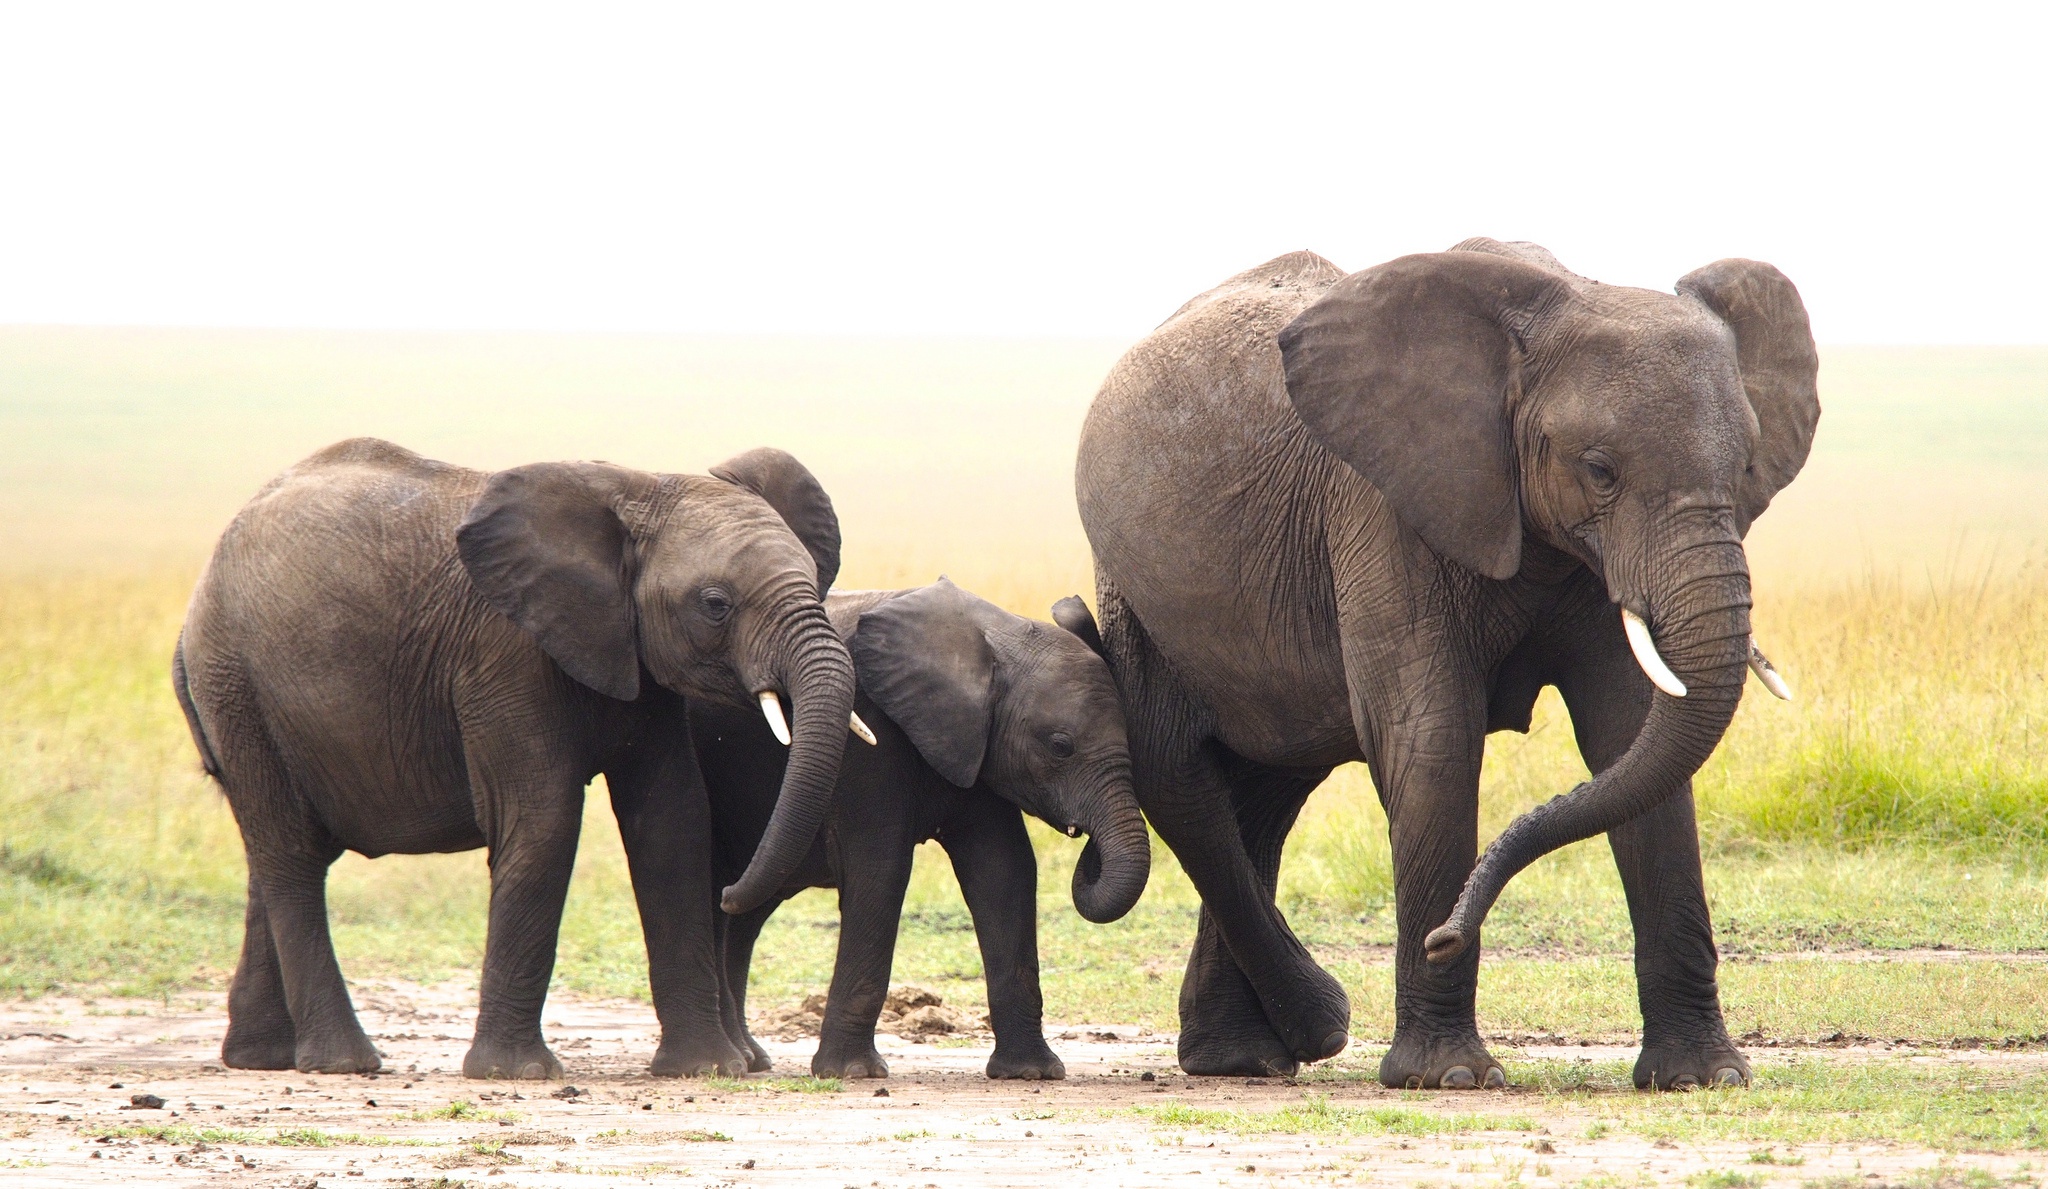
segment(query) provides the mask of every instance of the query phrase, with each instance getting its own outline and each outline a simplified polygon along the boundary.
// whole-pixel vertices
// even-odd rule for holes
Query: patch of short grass
[[[1975,1063],[1923,1063],[1806,1057],[1761,1065],[1750,1088],[1676,1094],[1635,1091],[1628,1062],[1504,1061],[1511,1084],[1540,1094],[1547,1106],[1592,1116],[1591,1123],[1655,1139],[1789,1145],[1807,1143],[1901,1142],[1954,1151],[2048,1150],[2048,1073],[2007,1071]]]
[[[805,1094],[843,1092],[844,1086],[842,1079],[805,1076],[784,1077],[731,1078],[714,1075],[703,1080],[708,1088],[724,1092],[745,1093],[780,1093],[785,1092]]]
[[[303,1127],[264,1132],[252,1130],[168,1124],[131,1124],[111,1126],[87,1126],[78,1133],[91,1138],[148,1140],[176,1145],[203,1143],[217,1145],[237,1144],[285,1147],[432,1146],[429,1141],[408,1140],[346,1132],[330,1132],[319,1128]]]
[[[440,1107],[417,1109],[399,1113],[396,1118],[412,1121],[496,1121],[515,1122],[524,1118],[523,1113],[514,1110],[485,1108],[470,1100],[456,1099]]]
[[[1324,1096],[1310,1095],[1300,1102],[1269,1111],[1208,1108],[1176,1103],[1128,1108],[1130,1112],[1149,1120],[1155,1127],[1213,1131],[1242,1135],[1378,1135],[1435,1136],[1483,1131],[1532,1131],[1535,1124],[1523,1116],[1487,1113],[1443,1113],[1396,1106],[1357,1106],[1334,1103]]]
[[[589,1137],[588,1143],[608,1145],[653,1145],[680,1142],[731,1142],[732,1137],[721,1132],[698,1129],[642,1131],[620,1128],[615,1128],[599,1132]]]

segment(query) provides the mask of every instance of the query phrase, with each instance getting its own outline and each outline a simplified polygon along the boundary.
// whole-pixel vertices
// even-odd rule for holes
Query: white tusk
[[[1687,687],[1669,668],[1657,651],[1647,624],[1642,618],[1624,606],[1621,611],[1625,633],[1635,658],[1647,676],[1658,689],[1673,697],[1686,697]]]
[[[864,722],[857,713],[853,711],[850,715],[849,725],[851,732],[870,746],[876,746],[878,741],[871,729]]]
[[[783,746],[791,746],[791,735],[779,696],[772,690],[764,690],[758,695],[763,713],[774,736]]]
[[[1758,647],[1753,636],[1748,644],[1748,665],[1768,690],[1779,699],[1791,701],[1793,696],[1788,684]]]

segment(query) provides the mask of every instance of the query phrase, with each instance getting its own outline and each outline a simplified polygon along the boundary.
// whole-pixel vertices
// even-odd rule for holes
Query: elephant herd
[[[1480,925],[1508,879],[1544,853],[1607,833],[1632,915],[1644,1037],[1636,1084],[1660,1089],[1748,1083],[1750,1069],[1723,1024],[1690,784],[1734,715],[1748,669],[1788,696],[1752,638],[1744,532],[1804,464],[1818,418],[1815,349],[1798,291],[1771,265],[1730,258],[1687,274],[1670,293],[1594,283],[1534,245],[1478,239],[1349,274],[1306,251],[1243,272],[1189,302],[1117,362],[1090,410],[1079,444],[1075,491],[1097,569],[1096,616],[1075,596],[1041,624],[941,580],[910,591],[834,591],[842,544],[831,498],[788,453],[758,448],[698,475],[654,474],[598,462],[538,463],[484,475],[364,438],[325,448],[276,477],[228,525],[194,594],[173,661],[173,683],[204,767],[225,792],[248,854],[247,918],[222,1055],[232,1068],[374,1071],[381,1058],[357,1020],[330,940],[323,885],[336,857],[487,849],[492,890],[470,1077],[560,1078],[539,1026],[589,782],[603,774],[630,868],[661,1036],[652,1072],[673,1077],[767,1069],[743,1015],[753,944],[775,906],[806,887],[837,887],[843,919],[815,1074],[886,1077],[874,1043],[915,845],[936,838],[953,863],[979,939],[996,1042],[989,1077],[1063,1077],[1045,1037],[1036,957],[1036,865],[1023,813],[1088,842],[1073,876],[1074,907],[1095,923],[1129,912],[1149,878],[1149,825],[1172,850],[1203,900],[1180,997],[1179,1063],[1189,1074],[1284,1075],[1347,1046],[1350,1001],[1290,930],[1274,899],[1283,843],[1306,798],[1339,763],[1366,762],[1389,819],[1396,888],[1396,1031],[1379,1071],[1387,1086],[1458,1089],[1505,1084],[1474,1023]],[[1480,855],[1476,805],[1485,735],[1524,729],[1543,686],[1560,691],[1593,779],[1518,818]]]

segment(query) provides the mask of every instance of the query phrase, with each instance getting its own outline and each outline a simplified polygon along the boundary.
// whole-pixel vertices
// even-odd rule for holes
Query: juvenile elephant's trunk
[[[1725,733],[1741,696],[1750,643],[1750,586],[1741,544],[1732,538],[1695,543],[1684,551],[1688,566],[1677,580],[1660,583],[1660,596],[1639,607],[1623,604],[1647,620],[1656,650],[1686,691],[1682,697],[1655,691],[1647,718],[1627,752],[1595,778],[1517,818],[1486,848],[1447,920],[1424,940],[1429,962],[1444,965],[1456,959],[1476,937],[1483,920],[1507,882],[1530,863],[1559,848],[1608,831],[1653,808],[1679,789],[1704,763]]]
[[[1077,824],[1090,836],[1072,877],[1072,895],[1077,912],[1092,923],[1107,923],[1121,918],[1136,904],[1149,879],[1150,852],[1148,831],[1127,774],[1111,782],[1106,794],[1093,799]]]
[[[784,683],[794,706],[789,755],[780,794],[764,834],[743,875],[722,894],[722,906],[727,913],[739,914],[758,906],[783,887],[809,851],[832,800],[849,731],[855,685],[852,661],[839,636],[833,631],[821,607],[814,606],[798,613],[784,645]]]

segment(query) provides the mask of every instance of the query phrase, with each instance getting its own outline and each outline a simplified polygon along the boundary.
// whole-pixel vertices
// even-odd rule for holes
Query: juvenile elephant
[[[859,683],[858,713],[873,729],[877,746],[850,745],[840,770],[837,801],[812,852],[769,901],[730,922],[725,957],[735,1029],[744,1032],[744,998],[753,947],[762,927],[781,901],[808,887],[838,887],[841,912],[838,952],[814,1075],[883,1078],[889,1069],[874,1047],[874,1028],[886,997],[902,904],[917,843],[935,837],[947,851],[971,914],[983,960],[996,1047],[986,1069],[990,1078],[1059,1079],[1065,1067],[1044,1041],[1036,946],[1036,863],[1020,808],[1069,833],[1090,836],[1071,885],[1075,906],[1091,922],[1115,921],[1133,906],[1148,880],[1150,839],[1131,789],[1125,727],[1092,618],[1079,599],[1064,599],[1054,612],[1065,631],[1006,612],[942,579],[933,585],[902,592],[842,592],[827,596],[826,611],[853,654]],[[737,867],[753,849],[776,802],[786,753],[754,715],[696,702],[690,714],[726,866]],[[769,1069],[768,1056],[749,1038],[754,1070]]]
[[[1724,1028],[1689,785],[1737,708],[1747,661],[1776,683],[1751,640],[1744,532],[1804,464],[1818,417],[1815,351],[1798,291],[1771,265],[1724,259],[1681,278],[1674,294],[1598,284],[1571,273],[1539,246],[1479,239],[1350,274],[1306,251],[1267,262],[1191,301],[1114,366],[1086,421],[1076,470],[1080,511],[1096,557],[1103,634],[1125,706],[1140,804],[1199,889],[1204,906],[1181,997],[1180,1063],[1199,1074],[1285,1072],[1344,1048],[1350,1008],[1342,986],[1314,963],[1273,903],[1282,843],[1305,797],[1339,762],[1366,761],[1390,821],[1398,928],[1395,1038],[1379,1069],[1388,1086],[1466,1087],[1503,1081],[1473,1022],[1480,922],[1507,878],[1547,851],[1607,831],[1633,916],[1644,1041],[1634,1080],[1658,1088],[1747,1081],[1749,1068]],[[1480,761],[1489,730],[1525,730],[1542,686],[1560,689],[1593,780],[1514,821],[1474,867]]]
[[[784,882],[808,850],[832,794],[853,701],[853,665],[819,600],[837,567],[838,527],[829,499],[799,462],[777,450],[752,450],[701,476],[649,474],[603,463],[539,463],[488,475],[428,460],[388,443],[361,438],[328,447],[281,474],[234,518],[200,580],[174,658],[174,684],[205,767],[221,784],[242,833],[250,869],[244,947],[231,987],[223,1061],[232,1067],[337,1072],[376,1070],[381,1059],[357,1021],[331,945],[324,901],[326,870],[345,848],[374,856],[489,848],[492,887],[477,1032],[463,1064],[466,1077],[560,1077],[539,1028],[589,780],[604,773],[622,834],[645,936],[661,1039],[652,1070],[662,1076],[745,1070],[745,1055],[722,1022],[710,813],[689,737],[686,704],[701,698],[762,705],[779,721],[781,697],[794,701],[794,738],[781,796],[759,852],[724,900],[748,908]]]

